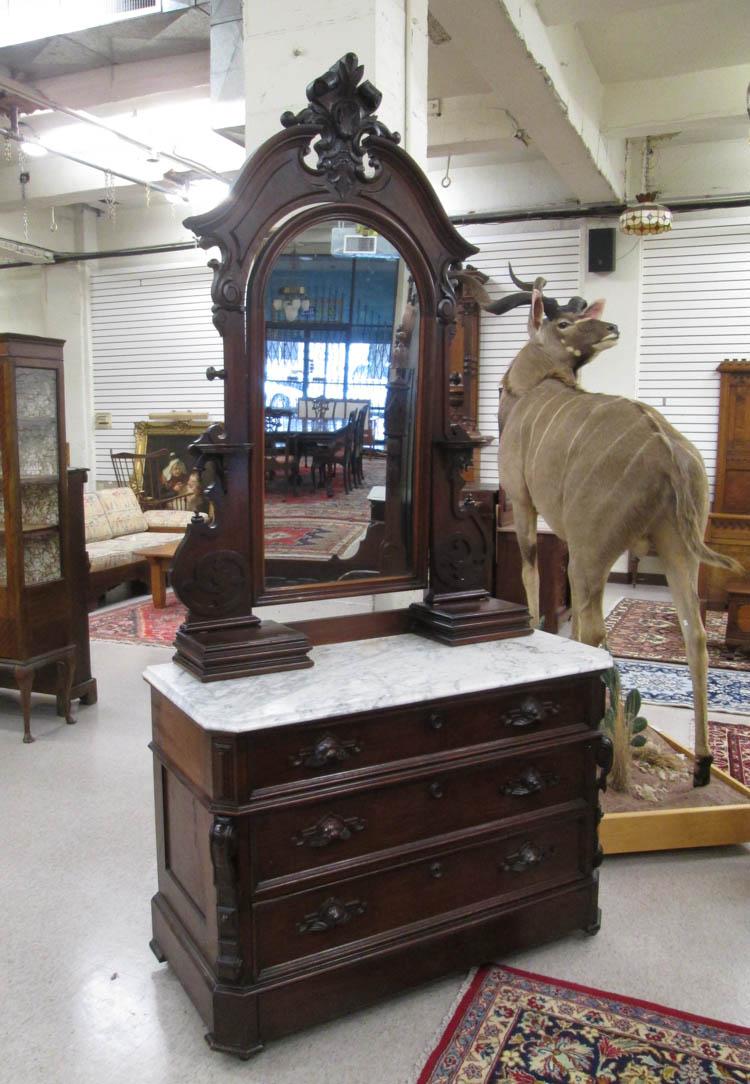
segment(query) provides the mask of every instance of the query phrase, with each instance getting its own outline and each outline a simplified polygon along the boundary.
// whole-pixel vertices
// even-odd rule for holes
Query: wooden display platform
[[[684,798],[679,806],[657,806],[638,800],[639,809],[619,812],[607,811],[614,797],[612,791],[602,795],[601,804],[605,814],[599,829],[600,841],[605,855],[725,845],[750,841],[750,790],[721,769],[712,766],[710,787],[693,789],[694,804],[686,804]],[[684,754],[692,761],[692,752],[667,735],[657,731],[658,737],[676,752]]]

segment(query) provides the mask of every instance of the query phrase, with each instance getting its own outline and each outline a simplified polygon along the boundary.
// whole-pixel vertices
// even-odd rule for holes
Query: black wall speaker
[[[612,272],[615,268],[615,238],[616,232],[615,228],[596,228],[588,230],[588,271],[593,272]]]

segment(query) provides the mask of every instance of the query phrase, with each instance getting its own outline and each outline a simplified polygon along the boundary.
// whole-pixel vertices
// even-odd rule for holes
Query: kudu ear
[[[544,318],[544,305],[542,292],[535,287],[532,292],[532,296],[529,313],[528,324],[528,333],[530,337],[534,336],[541,326]]]
[[[603,314],[606,302],[605,299],[598,299],[589,305],[580,316],[579,319],[601,319]]]

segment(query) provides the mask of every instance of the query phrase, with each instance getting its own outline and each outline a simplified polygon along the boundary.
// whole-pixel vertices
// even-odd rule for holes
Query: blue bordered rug
[[[683,707],[694,707],[689,669],[686,665],[658,663],[625,659],[615,659],[620,671],[623,691],[638,688],[644,701]],[[710,709],[750,716],[750,672],[723,670],[709,668],[708,673],[708,705]]]

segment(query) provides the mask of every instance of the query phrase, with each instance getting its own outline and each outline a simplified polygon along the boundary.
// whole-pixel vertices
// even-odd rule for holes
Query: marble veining
[[[312,649],[313,668],[204,684],[173,662],[149,667],[144,672],[144,679],[206,730],[235,733],[416,703],[437,698],[496,689],[606,669],[613,664],[608,652],[536,630],[532,635],[521,638],[450,647],[411,633],[321,646]]]

